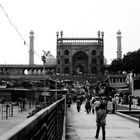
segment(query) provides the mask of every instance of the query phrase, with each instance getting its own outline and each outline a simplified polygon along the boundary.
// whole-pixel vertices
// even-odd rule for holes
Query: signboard
[[[42,92],[42,95],[45,96],[50,96],[50,93],[48,92]]]
[[[0,85],[0,88],[6,88],[8,86],[4,85]]]

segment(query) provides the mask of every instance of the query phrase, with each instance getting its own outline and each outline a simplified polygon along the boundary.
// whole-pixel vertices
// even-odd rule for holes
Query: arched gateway
[[[58,31],[57,34],[57,58],[56,69],[57,73],[64,74],[93,74],[91,73],[98,74],[102,74],[104,71],[103,66],[104,68],[104,61],[103,63],[104,57],[104,45],[103,41],[104,33],[102,32],[103,33],[98,32],[98,37],[96,38],[65,38],[63,37],[63,33],[61,30],[60,35],[60,37]]]
[[[72,58],[72,67],[73,73],[77,74],[81,74],[89,72],[88,71],[88,56],[85,52],[79,51],[75,53]]]

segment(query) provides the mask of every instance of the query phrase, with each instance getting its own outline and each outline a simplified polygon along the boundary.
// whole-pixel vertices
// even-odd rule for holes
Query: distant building
[[[56,59],[50,52],[49,54],[46,58],[45,66],[46,65],[50,65],[48,66],[56,65]]]
[[[98,37],[96,38],[67,38],[63,37],[63,31],[60,31],[60,37],[58,31],[57,34],[57,58],[56,69],[57,73],[72,74],[100,74],[104,73],[104,32],[102,32],[98,31]]]
[[[122,59],[122,50],[121,41],[122,35],[121,37],[121,32],[122,31],[118,30],[117,35],[116,39],[117,37],[117,59]]]
[[[98,31],[97,35],[99,35],[95,38],[69,38],[63,37],[63,33],[61,30],[60,35],[57,31],[57,44],[56,48],[57,52],[56,58],[49,52],[51,51],[46,52],[48,53],[45,57],[45,61],[43,61],[43,65],[35,65],[34,62],[34,32],[30,30],[29,42],[30,40],[29,53],[29,65],[1,65],[0,68],[0,74],[3,75],[43,75],[46,70],[47,75],[48,73],[71,74],[80,74],[84,75],[89,74],[104,74],[105,64],[106,64],[106,60],[104,56],[104,32],[102,32]]]
[[[107,65],[107,60],[104,56],[104,65]]]
[[[29,50],[29,65],[34,65],[34,33],[31,29],[30,33],[30,37],[28,38],[30,38],[30,42],[28,43],[30,43]],[[26,43],[25,41],[24,43]]]

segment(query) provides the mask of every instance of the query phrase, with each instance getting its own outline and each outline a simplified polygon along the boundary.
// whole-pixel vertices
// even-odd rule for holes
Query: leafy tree
[[[110,67],[109,70],[114,73],[119,73],[123,71],[123,63],[122,59],[114,59],[112,62]]]
[[[135,73],[140,73],[140,49],[138,50],[133,52],[129,52],[125,55],[124,55],[123,59],[114,59],[112,62],[109,70],[112,72],[116,73],[120,72],[125,71],[129,72],[132,71]]]

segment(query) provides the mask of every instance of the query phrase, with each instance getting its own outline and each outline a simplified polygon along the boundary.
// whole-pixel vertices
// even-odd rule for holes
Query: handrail
[[[38,140],[42,139],[49,140],[49,139],[54,140],[61,140],[62,138],[63,132],[63,128],[65,105],[65,98],[62,98],[46,108],[43,109],[34,115],[23,122],[17,126],[0,137],[0,140],[33,140],[37,139]]]

